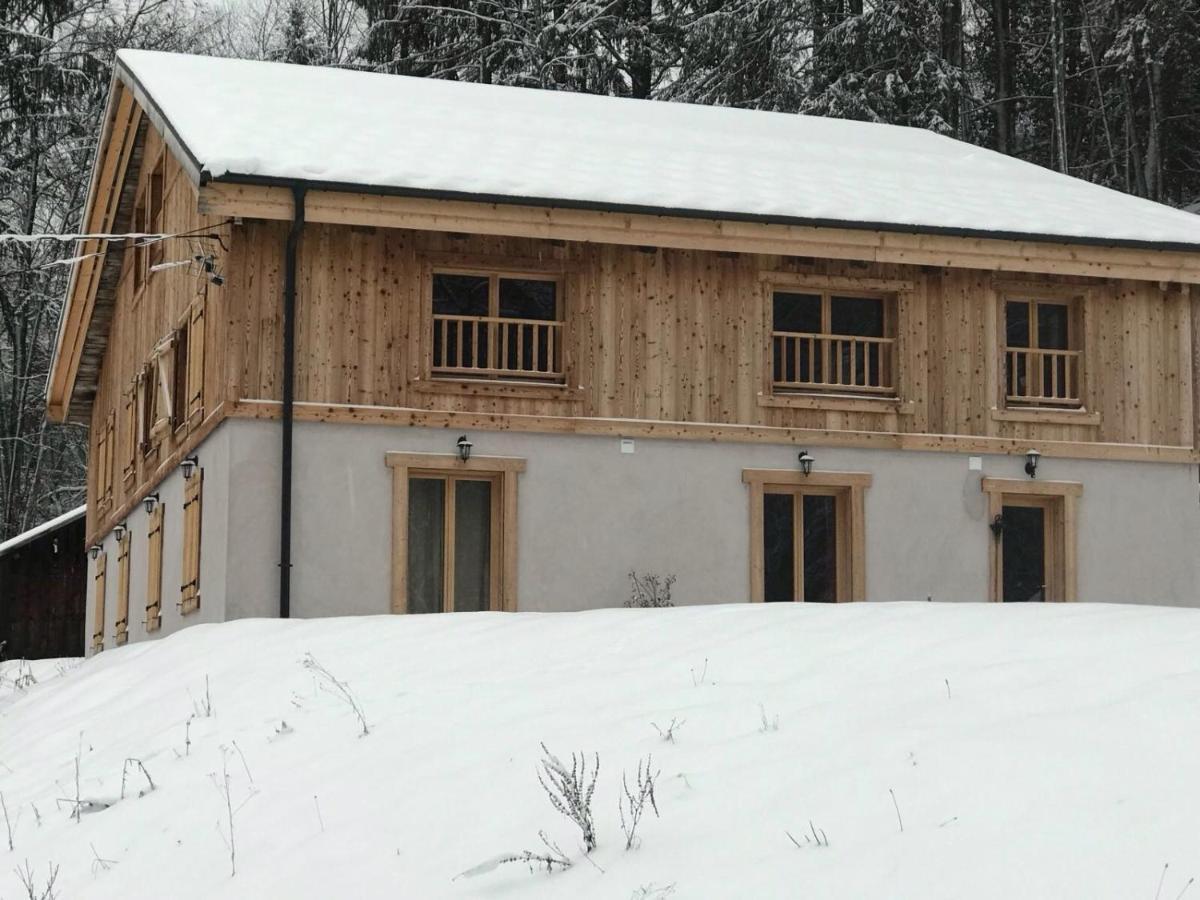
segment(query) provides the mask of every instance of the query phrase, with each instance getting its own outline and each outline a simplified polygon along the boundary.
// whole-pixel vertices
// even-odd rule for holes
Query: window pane
[[[1004,506],[1002,510],[1003,531],[1002,535],[1003,547],[1002,573],[1003,581],[1003,601],[1008,602],[1041,601],[1045,599],[1045,511],[1042,507]]]
[[[557,369],[556,360],[551,358],[551,342],[555,341],[554,354],[556,358],[561,350],[557,347],[558,331],[552,337],[550,326],[519,324],[499,327],[497,353],[507,370],[535,375],[553,372]],[[500,316],[506,318],[531,319],[552,322],[557,320],[556,292],[558,287],[553,281],[501,278],[500,283]]]
[[[769,602],[790,602],[795,600],[794,571],[795,550],[794,537],[794,495],[766,493],[763,497],[764,583],[764,601]]]
[[[488,324],[484,323],[449,321],[433,320],[433,367],[487,367]],[[487,316],[489,307],[489,279],[484,276],[444,274],[433,275],[433,311],[435,315]]]
[[[1064,304],[1058,304],[1041,302],[1037,304],[1038,344],[1039,348],[1064,350],[1069,349],[1068,337],[1069,323],[1069,307]]]
[[[773,296],[773,330],[785,332],[821,333],[821,295],[815,295],[784,292],[775,292]]]
[[[1006,305],[1006,339],[1008,347],[1030,347],[1029,311],[1029,303],[1025,301],[1008,301]]]
[[[832,496],[803,495],[804,602],[837,602],[837,557],[836,498]]]
[[[884,308],[882,299],[876,298],[838,297],[831,297],[831,330],[833,334],[875,337],[884,337]]]
[[[499,316],[511,318],[520,318],[553,321],[557,319],[556,286],[554,281],[527,279],[501,278],[499,284]]]
[[[489,279],[485,276],[448,274],[433,274],[433,310],[436,315],[463,315],[486,316],[488,312],[488,299]]]
[[[438,479],[412,478],[409,482],[408,562],[407,586],[408,596],[408,611],[412,613],[442,612],[444,589],[444,525],[445,481]]]
[[[454,611],[476,611],[490,609],[491,482],[459,480],[455,484]]]

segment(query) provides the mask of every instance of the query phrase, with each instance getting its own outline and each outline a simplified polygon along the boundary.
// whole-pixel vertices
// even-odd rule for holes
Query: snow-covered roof
[[[0,557],[17,548],[31,542],[39,537],[83,516],[86,511],[86,505],[82,505],[72,510],[64,513],[37,526],[0,543]]]
[[[920,129],[816,117],[434,80],[347,70],[130,50],[119,52],[118,76],[133,84],[199,173],[218,179],[302,180],[351,189],[375,189],[531,203],[842,226],[1200,248],[1200,218]]]

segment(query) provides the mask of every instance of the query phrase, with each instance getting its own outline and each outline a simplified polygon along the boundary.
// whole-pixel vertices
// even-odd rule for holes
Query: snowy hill
[[[12,663],[0,692],[0,780],[14,851],[0,835],[0,898],[27,897],[14,869],[28,862],[43,888],[49,863],[60,866],[55,889],[60,898],[628,898],[1107,898],[1200,896],[1188,880],[1200,872],[1200,715],[1200,611],[1108,606],[863,604],[838,607],[744,606],[558,614],[494,614],[238,623],[194,627],[167,639],[110,651],[80,665],[39,664],[32,687],[14,688]],[[579,829],[553,809],[536,777],[542,742],[567,763],[573,750],[600,754],[593,808],[599,847],[585,859]],[[641,845],[627,852],[618,813],[621,774],[652,753],[659,818],[648,811],[637,830]],[[572,868],[547,874],[514,862],[468,877],[454,877],[505,852],[542,851],[539,829],[572,860]],[[369,726],[365,737],[352,707],[305,660],[307,654],[350,689]],[[233,877],[227,839],[231,809],[237,872]],[[73,820],[77,755],[81,814]],[[674,718],[674,741],[659,737]]]

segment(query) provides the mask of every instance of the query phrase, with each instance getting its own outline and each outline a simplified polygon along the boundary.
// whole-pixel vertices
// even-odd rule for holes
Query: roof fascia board
[[[886,231],[719,220],[544,206],[540,207],[470,200],[442,199],[374,193],[310,190],[306,196],[306,219],[313,222],[558,239],[606,243],[859,260],[1024,273],[1054,274],[1200,284],[1200,250],[1187,253],[1157,249],[1098,247]],[[233,182],[222,177],[199,189],[200,212],[213,215],[282,220],[292,217],[290,188]]]
[[[232,173],[209,178],[212,182],[284,187],[302,183],[308,190],[441,200],[452,200],[488,204],[554,208],[611,213],[802,227],[981,239],[1200,254],[1200,243],[1107,239],[1028,232],[995,231],[941,226],[921,226],[896,223],[784,216],[612,203],[529,196],[504,195],[289,178]]]

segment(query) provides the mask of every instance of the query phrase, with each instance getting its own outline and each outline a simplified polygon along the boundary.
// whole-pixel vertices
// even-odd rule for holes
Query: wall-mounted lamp
[[[798,459],[802,473],[806,476],[810,475],[815,460],[806,449],[800,452]]]
[[[1001,538],[1004,527],[1003,515],[997,513],[989,525],[995,539],[998,540]]]
[[[143,505],[146,512],[148,514],[152,513],[160,498],[158,492],[147,495],[143,500]]]
[[[198,465],[198,456],[194,454],[182,460],[181,465],[182,473],[185,480],[190,479],[194,471]]]
[[[468,439],[466,435],[462,435],[457,439],[456,446],[460,459],[464,462],[469,460],[473,444]]]
[[[90,556],[93,561],[97,559],[101,551],[101,547],[99,544],[95,544],[90,547],[89,552]]]
[[[114,537],[119,542],[123,540],[127,532],[127,525],[124,523],[119,523],[114,528]]]
[[[1026,454],[1026,461],[1024,470],[1031,479],[1035,478],[1039,460],[1041,454],[1035,449],[1030,449]]]

